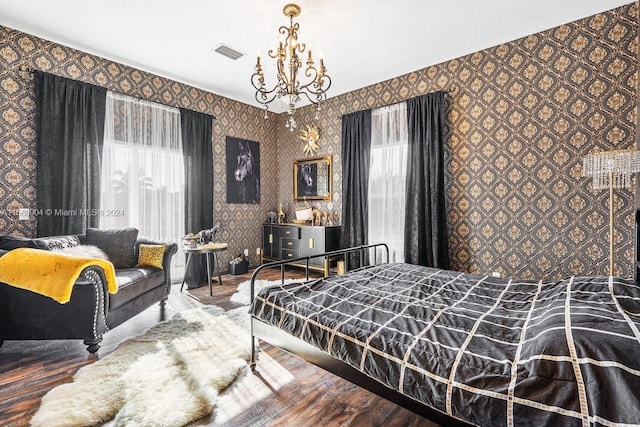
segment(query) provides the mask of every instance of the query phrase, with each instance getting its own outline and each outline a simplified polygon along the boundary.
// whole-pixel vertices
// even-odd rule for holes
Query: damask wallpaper
[[[18,208],[36,209],[35,175],[36,165],[33,80],[31,73],[19,70],[21,66],[40,70],[106,87],[111,90],[166,105],[188,108],[216,116],[213,126],[214,184],[214,223],[222,225],[221,239],[229,242],[228,258],[241,253],[243,248],[249,248],[251,264],[258,264],[254,249],[261,246],[261,225],[278,194],[278,165],[273,159],[277,158],[276,122],[263,120],[263,111],[248,105],[88,54],[8,28],[0,26],[0,234],[30,236],[35,233],[36,220],[18,221]],[[231,136],[260,142],[262,182],[261,204],[226,204],[226,177],[225,136]]]
[[[638,12],[636,3],[328,99],[316,121],[312,107],[298,110],[299,129],[318,124],[322,134],[316,156],[333,156],[333,201],[312,203],[321,209],[340,214],[341,206],[340,116],[357,110],[379,107],[438,90],[448,90],[448,126],[447,131],[450,255],[454,269],[482,273],[498,271],[507,276],[529,278],[558,278],[573,274],[605,274],[608,262],[608,192],[592,190],[589,178],[582,177],[581,157],[596,149],[630,148],[635,142],[637,89]],[[35,221],[18,221],[17,208],[35,208],[35,142],[33,86],[30,74],[18,70],[21,65],[104,86],[115,91],[169,105],[190,108],[217,116],[213,130],[214,174],[214,220],[225,228],[222,238],[230,242],[230,256],[250,247],[251,264],[256,265],[255,248],[261,245],[261,223],[280,200],[289,214],[294,213],[292,173],[293,160],[304,158],[300,136],[284,128],[285,114],[263,120],[263,110],[0,26],[0,234],[31,235],[35,232]],[[225,145],[226,135],[260,142],[262,184],[260,205],[226,204]],[[633,215],[636,204],[633,189],[616,191],[616,241],[618,274],[631,276],[633,267]]]
[[[299,128],[317,124],[322,132],[319,155],[333,155],[333,201],[313,204],[323,210],[340,211],[341,204],[340,116],[354,111],[392,104],[423,94],[440,90],[448,91],[448,126],[447,130],[450,256],[453,269],[487,274],[496,271],[509,277],[534,278],[558,278],[573,274],[606,274],[608,269],[608,191],[592,191],[590,179],[582,176],[582,157],[591,151],[633,147],[636,135],[638,12],[636,3],[430,67],[329,99],[317,121],[312,108],[305,108],[297,112]],[[616,235],[617,273],[626,276],[633,275],[633,218],[635,202],[633,190],[616,190]],[[284,130],[284,117],[279,117],[280,197],[289,212],[293,211],[291,164],[296,159],[304,157],[298,134]]]

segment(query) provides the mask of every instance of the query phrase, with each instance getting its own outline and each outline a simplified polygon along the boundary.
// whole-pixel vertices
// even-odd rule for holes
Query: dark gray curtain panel
[[[99,216],[91,211],[100,207],[100,191],[101,161],[104,133],[106,96],[107,89],[42,72],[34,71],[36,106],[37,152],[37,236],[45,236],[84,233],[87,227],[98,227]]]
[[[204,229],[209,229],[213,227],[213,165],[212,142],[212,126],[214,117],[206,114],[186,109],[180,108],[180,113],[185,175],[185,233],[196,233]],[[206,260],[204,256],[194,255],[187,272],[185,270],[185,282],[188,288],[193,288],[207,282]]]
[[[371,109],[342,116],[342,235],[341,244],[343,248],[368,244],[368,187],[371,141]],[[359,262],[356,257],[349,257],[348,265],[357,266]],[[361,261],[366,264],[367,258]]]
[[[446,221],[445,194],[444,135],[445,111],[445,92],[435,92],[407,100],[408,138],[407,193],[405,212],[405,262],[420,265],[445,269],[449,267],[447,226]]]

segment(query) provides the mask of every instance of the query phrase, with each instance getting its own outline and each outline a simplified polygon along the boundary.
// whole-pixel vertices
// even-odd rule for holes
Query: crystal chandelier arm
[[[264,88],[264,78],[263,74],[259,72],[255,72],[251,78],[251,82],[256,90],[255,97],[256,101],[266,106],[276,98],[278,86],[276,86],[272,89],[268,90]]]
[[[326,94],[324,93],[314,94],[316,93],[311,93],[307,90],[303,90],[298,93],[299,97],[300,96],[304,95],[309,102],[316,105],[322,104],[326,99]]]
[[[268,104],[272,102],[275,98],[276,96],[276,92],[275,94],[273,89],[271,92],[256,91],[255,96],[256,101],[264,105],[268,110]]]
[[[317,96],[325,92],[330,88],[331,84],[331,77],[327,74],[321,73],[317,68],[310,65],[305,71],[305,76],[313,79],[306,84],[299,86],[299,90],[305,90],[312,94]]]
[[[284,47],[289,44],[289,40],[291,36],[291,29],[285,26],[281,26],[278,31],[282,35],[279,39],[279,44],[278,48],[274,51],[273,49],[269,50],[268,53],[269,57],[275,59],[284,60],[286,56],[286,52]],[[286,35],[286,38],[281,37]]]

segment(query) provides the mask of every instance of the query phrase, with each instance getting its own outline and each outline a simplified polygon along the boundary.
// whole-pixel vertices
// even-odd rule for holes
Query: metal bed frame
[[[443,425],[452,426],[470,426],[471,425],[448,415],[384,385],[342,361],[272,325],[266,323],[252,315],[251,320],[251,359],[250,366],[252,370],[256,370],[257,351],[256,338],[284,350],[369,391],[430,420]],[[359,267],[350,271],[365,269],[378,264],[374,261],[371,265],[362,265],[367,250],[382,247],[385,251],[385,261],[379,264],[389,263],[389,249],[385,243],[366,245],[288,260],[276,261],[260,265],[255,269],[251,278],[250,290],[252,303],[255,296],[255,282],[261,271],[270,268],[281,268],[281,283],[284,283],[285,267],[293,263],[305,265],[306,281],[310,281],[309,272],[309,260],[313,258],[324,257],[325,266],[336,257],[344,257],[345,261],[354,253],[359,255]]]

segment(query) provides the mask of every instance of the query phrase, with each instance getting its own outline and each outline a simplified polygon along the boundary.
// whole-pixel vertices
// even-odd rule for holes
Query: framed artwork
[[[226,139],[226,162],[227,194],[227,203],[252,204],[260,204],[260,154],[258,142],[227,136]]]
[[[314,200],[331,201],[331,185],[332,178],[331,165],[331,156],[326,156],[314,158],[294,161],[293,178],[294,176],[294,201]]]

